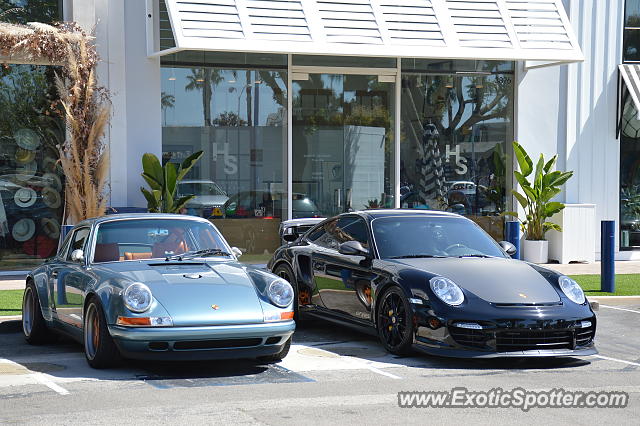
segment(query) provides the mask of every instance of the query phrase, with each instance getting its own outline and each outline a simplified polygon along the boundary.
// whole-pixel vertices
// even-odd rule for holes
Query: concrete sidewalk
[[[25,286],[25,280],[18,280],[14,279],[8,280],[4,280],[0,279],[0,290],[24,290]]]
[[[594,263],[581,263],[559,264],[545,264],[541,266],[554,270],[566,275],[586,275],[591,274],[600,275],[601,269],[601,265],[599,261]],[[640,261],[615,261],[615,274],[640,274]]]

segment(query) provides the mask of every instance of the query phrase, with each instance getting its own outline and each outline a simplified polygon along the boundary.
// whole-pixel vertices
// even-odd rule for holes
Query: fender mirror
[[[82,250],[80,249],[75,249],[77,250],[73,250],[70,257],[72,262],[82,263],[84,260],[84,254]]]
[[[512,255],[516,253],[516,246],[511,243],[507,241],[500,241],[499,244],[506,253],[511,256]]]

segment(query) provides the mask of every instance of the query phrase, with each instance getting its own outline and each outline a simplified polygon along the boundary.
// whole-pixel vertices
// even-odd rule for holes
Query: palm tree
[[[185,87],[185,90],[189,91],[196,90],[202,90],[202,96],[204,119],[204,126],[211,126],[211,102],[213,90],[223,79],[219,71],[211,68],[197,68],[195,69],[191,69],[192,74],[187,77],[188,83]]]
[[[173,108],[175,103],[175,96],[170,94],[165,93],[167,92],[162,92],[161,95],[161,107],[163,111],[164,124],[166,127],[166,110],[169,108]]]

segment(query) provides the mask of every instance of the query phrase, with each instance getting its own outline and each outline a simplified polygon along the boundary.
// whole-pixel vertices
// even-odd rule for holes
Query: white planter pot
[[[545,240],[541,241],[537,241],[523,240],[523,260],[532,263],[543,264],[548,262],[548,241]]]

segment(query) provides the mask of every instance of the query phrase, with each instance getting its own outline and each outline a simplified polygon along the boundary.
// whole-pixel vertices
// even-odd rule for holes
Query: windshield
[[[98,228],[93,262],[104,262],[161,258],[193,251],[210,249],[231,252],[226,242],[213,225],[209,223],[190,220],[172,219],[133,219],[131,220],[118,220],[100,224]]]
[[[218,185],[213,182],[180,182],[179,185],[179,194],[190,194],[198,196],[212,196],[219,195],[224,196],[226,195],[222,189]]]
[[[506,257],[498,245],[480,228],[474,223],[467,219],[454,217],[439,217],[412,216],[408,217],[388,217],[375,219],[372,223],[372,228],[380,258],[384,259],[408,257],[445,257],[468,256],[483,256]]]

